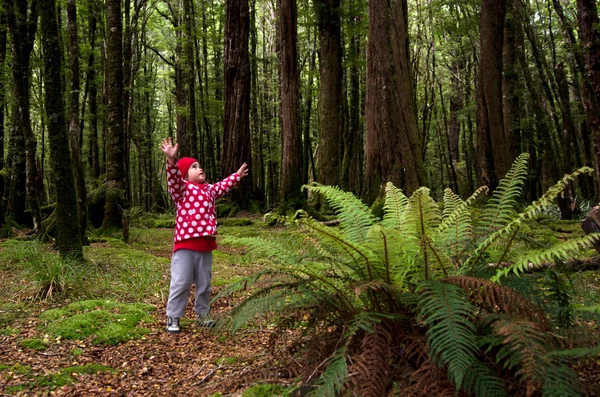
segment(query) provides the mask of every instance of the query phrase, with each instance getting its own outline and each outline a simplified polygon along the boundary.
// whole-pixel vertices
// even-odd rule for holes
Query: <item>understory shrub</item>
[[[523,154],[516,161],[482,210],[473,209],[473,204],[488,188],[481,188],[465,201],[447,188],[442,203],[435,202],[427,188],[420,188],[409,197],[390,183],[386,186],[382,218],[378,217],[356,197],[335,187],[311,185],[308,189],[325,197],[340,221],[339,229],[325,226],[300,211],[294,218],[306,235],[300,247],[262,238],[228,238],[227,243],[244,245],[261,259],[261,270],[230,285],[214,299],[243,292],[243,299],[218,326],[236,332],[254,320],[276,327],[274,337],[286,342],[286,347],[276,351],[276,358],[313,387],[310,395],[332,396],[350,392],[365,397],[387,395],[391,388],[406,396],[472,395],[477,396],[539,395],[546,396],[581,396],[576,374],[566,364],[564,356],[553,354],[561,347],[553,330],[573,324],[571,315],[563,310],[549,311],[537,302],[551,300],[564,310],[570,306],[558,278],[544,283],[527,283],[527,296],[509,285],[510,280],[525,280],[527,272],[549,263],[562,260],[591,245],[599,235],[588,235],[539,247],[519,232],[527,222],[543,212],[575,177],[592,169],[583,168],[564,178],[538,200],[519,212],[515,210],[526,177],[528,154]]]

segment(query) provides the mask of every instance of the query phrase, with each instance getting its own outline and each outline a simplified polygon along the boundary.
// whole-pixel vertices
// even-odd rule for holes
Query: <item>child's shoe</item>
[[[179,318],[177,317],[168,317],[167,320],[166,332],[171,333],[179,333],[180,331]]]
[[[197,326],[203,328],[212,328],[215,326],[216,322],[208,315],[199,315],[196,317],[196,321],[195,321]]]

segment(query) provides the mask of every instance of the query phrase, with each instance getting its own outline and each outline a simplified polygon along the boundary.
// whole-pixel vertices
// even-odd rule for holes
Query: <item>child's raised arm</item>
[[[176,159],[178,148],[178,144],[173,145],[171,136],[170,138],[169,136],[168,141],[167,140],[163,138],[160,147],[162,152],[167,156],[167,160],[172,167],[176,164]]]

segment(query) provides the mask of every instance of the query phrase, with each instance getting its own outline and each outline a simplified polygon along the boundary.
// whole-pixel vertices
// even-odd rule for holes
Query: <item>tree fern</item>
[[[432,361],[448,368],[448,375],[459,389],[467,372],[475,360],[475,352],[477,348],[475,340],[474,327],[470,320],[469,320],[475,308],[468,302],[463,291],[458,287],[437,281],[424,282],[418,307],[419,317],[427,328],[428,346]]]
[[[368,207],[359,199],[350,192],[345,192],[336,187],[319,185],[304,185],[306,189],[324,196],[328,203],[335,211],[340,221],[340,226],[344,231],[350,242],[356,243],[360,243],[364,242],[369,227],[374,224],[377,218],[373,215]]]

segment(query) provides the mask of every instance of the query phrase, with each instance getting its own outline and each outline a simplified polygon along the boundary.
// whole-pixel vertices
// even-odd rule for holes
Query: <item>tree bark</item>
[[[81,231],[78,218],[77,205],[77,197],[73,175],[73,166],[69,150],[69,137],[65,115],[64,92],[61,71],[62,65],[55,0],[40,0],[42,43],[44,58],[44,66],[45,106],[48,123],[48,134],[51,156],[50,156],[56,187],[57,199],[55,213],[57,232],[56,242],[62,258],[79,259],[83,258]]]
[[[5,150],[5,128],[4,124],[5,120],[5,106],[6,88],[4,74],[3,72],[0,76],[0,170],[4,170],[6,165],[4,156]],[[4,9],[0,9],[0,70],[4,70],[5,64],[7,44],[7,26],[6,15]],[[5,175],[0,175],[0,227],[5,221],[4,217],[6,208],[5,193]]]
[[[598,30],[598,16],[596,2],[593,0],[577,0],[577,7],[579,26],[579,35],[583,51],[585,66],[585,75],[584,80],[588,84],[584,84],[584,107],[589,128],[594,139],[594,148],[596,160],[596,192],[600,191],[600,105],[600,33]]]
[[[318,107],[319,111],[319,148],[317,154],[317,177],[319,182],[326,185],[340,185],[340,179],[343,148],[342,147],[342,53],[340,19],[340,0],[318,0],[314,2],[314,6],[319,34],[319,63],[320,83]]]
[[[104,229],[122,227],[123,211],[127,205],[125,193],[125,165],[123,117],[123,76],[122,25],[121,0],[106,0],[106,69],[105,67],[107,99],[108,99],[107,110],[106,161],[107,186],[105,210],[103,224]]]
[[[67,5],[67,20],[68,42],[70,81],[70,88],[68,112],[68,122],[70,149],[77,196],[77,209],[80,232],[80,237],[84,239],[87,226],[86,222],[87,218],[86,204],[87,196],[84,175],[84,171],[81,153],[82,145],[80,141],[79,108],[80,84],[79,47],[77,31],[77,21],[76,0],[68,0]],[[47,7],[55,7],[54,1],[52,4],[45,3]]]
[[[498,183],[510,166],[510,160],[507,155],[507,144],[504,133],[502,102],[502,57],[504,24],[506,9],[506,0],[483,0],[481,9],[480,22],[480,60],[477,87],[477,138],[478,160],[480,172],[478,181],[480,185],[487,185],[492,191],[497,187]]]
[[[369,0],[369,39],[367,45],[367,86],[365,112],[366,116],[366,167],[364,187],[364,197],[370,204],[381,194],[384,182],[390,181],[409,194],[425,182],[424,170],[422,160],[422,145],[418,132],[408,50],[407,0],[402,0],[389,2],[382,0]]]
[[[516,0],[508,0],[504,29],[503,58],[502,99],[503,117],[508,160],[511,162],[520,154],[521,150],[520,115],[520,103],[519,92],[521,91],[519,86],[518,63],[516,58],[517,44],[515,30],[515,24],[520,22],[515,13],[515,7],[519,6]]]
[[[277,0],[278,18],[277,24],[278,36],[278,46],[281,111],[281,198],[284,203],[291,199],[301,197],[302,173],[302,152],[301,139],[299,127],[298,96],[297,42],[297,11],[296,0]]]
[[[41,218],[39,189],[38,191],[39,176],[36,160],[36,149],[37,141],[32,129],[29,109],[30,105],[30,59],[33,48],[38,16],[37,0],[29,2],[25,0],[6,0],[4,5],[6,10],[8,29],[10,33],[13,62],[13,92],[16,105],[16,133],[23,136],[24,142],[27,198],[33,223],[33,232],[42,236],[44,232]]]
[[[249,42],[249,29],[250,29],[248,0],[227,0],[225,11],[224,68],[225,92],[224,133],[223,140],[223,155],[221,165],[221,175],[224,177],[235,172],[244,162],[248,163],[250,173],[252,163],[250,132],[250,81]],[[251,197],[252,175],[242,181],[239,187],[232,192],[232,198],[243,208],[248,208]]]
[[[92,183],[96,185],[100,176],[100,154],[98,140],[98,86],[96,80],[96,75],[95,71],[96,67],[94,53],[96,40],[97,18],[97,7],[96,0],[89,0],[89,5],[88,24],[90,52],[88,60],[87,79],[89,82],[89,110],[90,114],[89,131],[89,149],[90,153],[89,160],[89,166]]]

